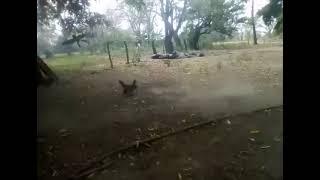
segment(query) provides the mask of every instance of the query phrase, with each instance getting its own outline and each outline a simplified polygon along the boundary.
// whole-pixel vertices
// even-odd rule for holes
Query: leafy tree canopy
[[[283,22],[283,0],[270,0],[269,4],[268,4],[258,11],[257,15],[260,16],[262,16],[264,23],[268,26],[270,26],[275,20],[276,22],[276,24],[274,28],[278,34],[279,33],[282,32]]]
[[[91,13],[88,8],[90,4],[89,5],[89,0],[37,0],[37,18],[38,24],[43,25],[48,25],[54,21],[54,20],[58,20],[62,28],[64,34],[79,33],[83,33],[84,31],[91,30],[96,25],[105,25],[107,26],[111,24],[105,19],[103,15],[96,13]]]

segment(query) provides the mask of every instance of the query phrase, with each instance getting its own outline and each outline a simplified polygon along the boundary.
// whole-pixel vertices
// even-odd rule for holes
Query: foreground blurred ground
[[[76,58],[69,61],[69,66],[58,60],[47,61],[49,65],[56,71],[61,79],[59,83],[49,88],[38,87],[38,112],[39,134],[44,141],[38,144],[38,175],[43,179],[60,179],[78,168],[89,159],[108,152],[129,142],[148,137],[166,131],[225,114],[234,114],[282,104],[282,73],[283,69],[282,60],[282,47],[275,46],[266,48],[256,48],[237,50],[227,50],[207,51],[205,57],[171,60],[169,68],[166,61],[145,58],[135,65],[125,65],[125,59],[114,59],[115,68],[111,70],[106,68],[108,60],[97,56],[86,57],[78,63]],[[249,116],[230,119],[229,121],[208,126],[167,138],[151,144],[151,148],[120,155],[109,169],[90,177],[94,179],[180,179],[248,179],[277,179],[282,177],[282,108],[277,108],[267,112],[255,113]],[[118,83],[119,79],[129,83],[135,78],[138,83],[138,94],[134,97],[126,98],[121,95],[121,88]],[[90,58],[95,59],[95,63],[87,62]],[[255,130],[260,130],[255,135],[249,132]]]

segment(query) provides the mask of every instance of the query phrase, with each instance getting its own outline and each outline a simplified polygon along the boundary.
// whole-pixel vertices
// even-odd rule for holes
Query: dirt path
[[[45,136],[46,142],[38,145],[40,166],[39,175],[45,179],[62,177],[64,169],[75,169],[90,158],[109,151],[114,148],[140,138],[150,135],[148,128],[157,129],[157,133],[168,130],[172,127],[179,127],[200,120],[192,117],[212,118],[224,114],[237,113],[282,104],[282,48],[278,47],[271,48],[208,52],[206,57],[171,61],[169,67],[161,61],[147,61],[134,66],[117,66],[113,71],[101,71],[97,73],[85,72],[69,77],[62,77],[61,83],[49,89],[43,88],[38,89],[38,105],[39,135]],[[271,143],[273,136],[278,136],[282,128],[282,112],[277,111],[270,116],[260,115],[241,120],[230,127],[220,126],[211,133],[216,134],[222,145],[213,148],[207,147],[214,137],[201,130],[197,136],[181,135],[174,140],[170,140],[159,146],[154,153],[160,161],[160,166],[139,169],[129,166],[130,162],[123,161],[124,165],[116,165],[115,170],[105,174],[108,178],[121,179],[124,175],[128,179],[177,179],[177,172],[182,164],[175,164],[174,162],[184,162],[180,158],[191,154],[193,159],[197,157],[198,165],[193,179],[210,179],[211,168],[222,168],[232,155],[248,144],[248,127],[263,129],[263,141]],[[118,79],[128,82],[137,79],[138,83],[138,95],[129,99],[121,96],[121,90],[118,83]],[[281,177],[282,165],[280,144],[278,150],[272,146],[271,156],[273,157],[268,167],[277,169],[269,171],[274,173],[273,177]],[[257,160],[263,164],[268,156],[257,151]],[[176,154],[172,152],[161,152],[161,148],[167,146],[176,149]],[[58,132],[62,129],[66,129],[71,134],[63,136]],[[152,162],[153,157],[150,152],[142,156]],[[210,156],[220,157],[216,160],[208,160]],[[217,173],[211,177],[223,177]],[[93,176],[97,178],[105,179],[104,176]],[[169,167],[176,168],[170,172]],[[249,164],[255,162],[254,157]],[[146,133],[139,134],[140,130]],[[222,68],[218,68],[220,62]]]
[[[211,125],[164,139],[158,142],[152,144],[152,148],[137,152],[130,152],[122,154],[115,165],[99,174],[95,176],[95,179],[111,179],[109,180],[122,179],[138,180],[145,179],[178,179],[179,173],[183,179],[227,179],[260,180],[264,179],[269,180],[278,179],[282,179],[282,149],[283,145],[282,140],[282,109],[278,108],[268,112],[256,113],[249,116],[229,119],[231,125],[226,122]],[[260,133],[253,134],[256,129]]]

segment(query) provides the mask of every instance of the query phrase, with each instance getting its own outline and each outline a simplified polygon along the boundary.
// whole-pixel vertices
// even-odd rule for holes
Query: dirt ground
[[[87,71],[67,76],[60,75],[61,81],[50,88],[40,87],[37,92],[38,112],[38,134],[41,138],[38,144],[38,178],[43,179],[64,179],[92,159],[134,141],[159,134],[177,128],[228,114],[235,114],[282,104],[283,91],[282,80],[282,47],[277,47],[234,50],[205,51],[206,57],[171,60],[169,67],[165,61],[147,59],[135,65],[115,64],[115,70],[99,70],[99,67],[88,67]],[[110,168],[88,177],[92,179],[160,179],[278,179],[282,179],[282,108],[277,108],[266,112],[256,113],[243,117],[232,118],[227,121],[207,126],[166,138],[151,144],[150,148],[127,152],[112,158],[114,163]],[[127,98],[121,95],[121,88],[117,80],[131,82],[137,79],[138,91],[136,96]],[[249,133],[256,130],[260,131],[257,133]]]

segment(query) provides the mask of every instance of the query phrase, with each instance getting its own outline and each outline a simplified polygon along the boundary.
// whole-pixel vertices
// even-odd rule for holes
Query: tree
[[[145,2],[146,8],[145,7],[146,14],[145,12],[146,19],[145,17],[146,23],[146,25],[144,34],[145,38],[146,39],[148,44],[156,38],[156,34],[154,30],[154,26],[155,20],[157,14],[156,13],[156,1],[150,0],[146,0]]]
[[[271,38],[272,38],[274,30],[274,28],[276,24],[276,22],[274,21],[268,25],[266,23],[264,27],[266,32],[266,37]]]
[[[57,40],[55,44],[52,49],[53,49],[54,54],[55,53],[68,53],[66,54],[71,55],[73,51],[74,53],[78,48],[76,43],[74,44],[72,44],[62,45],[66,38],[63,34],[62,34],[57,37]]]
[[[97,13],[90,13],[89,17],[87,21],[88,27],[89,27],[88,32],[87,38],[88,38],[90,43],[89,44],[88,48],[91,53],[92,54],[96,52],[99,48],[99,47],[103,47],[104,40],[104,36],[105,30],[109,29],[114,23],[113,23],[104,15]]]
[[[177,36],[178,32],[181,27],[182,24],[185,19],[185,14],[187,6],[188,1],[186,0],[183,1],[183,5],[182,9],[178,4],[179,3],[172,0],[165,0],[160,0],[160,8],[161,16],[165,26],[165,34],[164,43],[166,52],[170,54],[174,53],[174,52],[173,37],[177,38]],[[174,29],[174,24],[176,24],[176,26]]]
[[[85,21],[87,18],[87,13],[89,5],[89,0],[37,0],[37,20],[39,24],[43,25],[47,25],[54,20],[59,20],[62,28],[65,31],[71,32],[73,30],[81,28],[81,26]]]
[[[138,1],[133,1],[126,0],[121,3],[122,14],[124,15],[126,19],[129,23],[132,30],[136,36],[136,37],[138,41],[142,41],[143,37],[143,32],[145,27],[146,21],[146,7],[144,2],[142,1],[136,0]]]
[[[273,24],[275,21],[274,29],[276,34],[280,34],[283,30],[283,0],[270,0],[269,4],[268,4],[258,11],[257,15],[262,17],[265,24],[265,25],[269,26]]]
[[[255,25],[256,26],[255,22],[254,9],[254,0],[252,0],[251,16],[251,20],[253,33],[253,44],[256,45],[257,45],[257,38],[256,29]]]
[[[198,44],[201,34],[208,34],[214,31],[226,35],[231,36],[233,31],[235,31],[238,24],[244,21],[244,18],[240,18],[240,16],[243,12],[244,6],[244,0],[230,0],[232,1],[224,0],[191,0],[191,7],[188,11],[187,16],[188,22],[187,20],[186,30],[188,34],[189,44],[192,49],[199,50],[199,44]]]
[[[41,26],[40,24],[37,24],[37,53],[39,54],[43,54],[43,53],[48,55],[47,57],[51,56],[52,54],[49,53],[50,50],[54,45],[56,41],[55,26],[53,25],[45,25]]]
[[[86,21],[84,21],[88,19],[88,12],[87,14],[89,4],[89,0],[37,0],[37,23],[41,26],[46,25],[50,25],[52,21],[58,20],[62,28],[63,37],[67,37],[69,35],[74,31],[80,32],[87,27]],[[41,68],[37,65],[37,71],[40,78],[41,76]]]
[[[67,45],[77,43],[77,44],[79,48],[81,47],[80,42],[80,41],[85,42],[89,44],[87,40],[83,39],[87,34],[81,34],[79,35],[72,35],[72,39],[67,40],[63,42],[62,41],[62,45]]]

